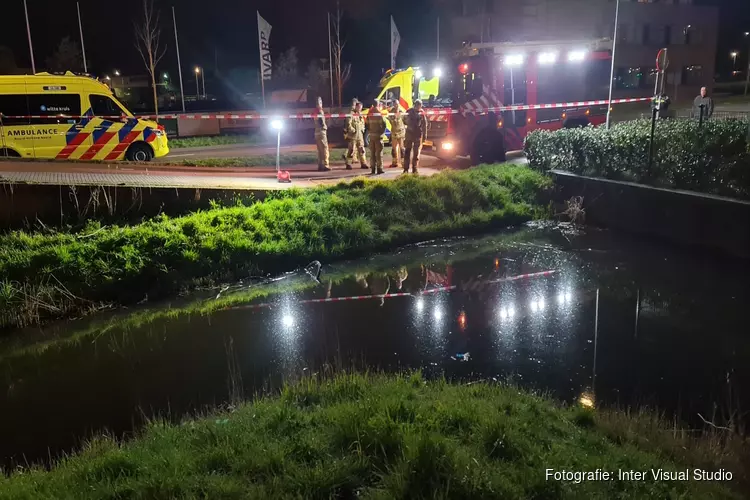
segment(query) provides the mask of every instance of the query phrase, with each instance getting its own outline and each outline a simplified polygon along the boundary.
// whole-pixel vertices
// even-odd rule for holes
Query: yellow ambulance
[[[118,160],[145,161],[164,156],[169,152],[167,137],[163,127],[156,122],[135,118],[115,97],[107,85],[91,77],[75,75],[69,72],[62,75],[44,73],[22,76],[0,76],[0,157],[84,160]]]

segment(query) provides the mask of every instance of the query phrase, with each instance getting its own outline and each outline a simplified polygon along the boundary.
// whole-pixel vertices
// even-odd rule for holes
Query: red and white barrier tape
[[[457,286],[445,286],[422,291],[415,293],[400,293],[358,296],[337,297],[318,299],[307,299],[296,302],[296,304],[330,303],[335,302],[343,302],[401,297],[409,297],[432,294],[444,291],[453,291]],[[279,305],[276,303],[263,303],[232,307],[227,309],[259,309]]]
[[[615,99],[611,101],[606,100],[598,100],[543,104],[484,107],[471,110],[447,109],[425,109],[423,113],[429,117],[451,115],[463,113],[472,114],[485,114],[491,112],[516,111],[548,109],[572,108],[611,104],[618,104],[651,101],[650,97]],[[310,113],[294,114],[238,113],[195,113],[193,114],[168,114],[158,115],[162,119],[195,119],[199,120],[210,119],[260,120],[269,119],[318,119],[320,115]],[[92,118],[91,116],[71,115],[2,115],[2,119],[69,119]],[[345,118],[353,115],[352,113],[324,113],[325,118]],[[98,116],[98,118],[113,120],[121,120],[123,116]],[[156,119],[155,115],[140,115],[136,118],[147,119]],[[385,116],[392,116],[393,113],[381,113]]]
[[[458,287],[454,285],[452,286],[443,286],[425,290],[414,293],[399,293],[357,296],[339,297],[299,300],[296,304],[330,303],[392,298],[401,297],[413,297],[427,295],[445,291],[454,291]],[[491,284],[505,282],[510,282],[553,275],[557,270],[548,270],[540,272],[524,274],[502,278],[495,280],[485,282]],[[226,308],[231,310],[242,309],[255,309],[270,308],[280,304],[276,303],[262,303],[231,307]],[[469,285],[464,288],[470,288]]]

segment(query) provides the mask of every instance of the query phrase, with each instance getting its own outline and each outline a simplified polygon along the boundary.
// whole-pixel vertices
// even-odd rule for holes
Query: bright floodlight
[[[277,131],[279,131],[283,128],[283,124],[282,120],[278,119],[273,119],[270,124],[271,128]]]
[[[438,307],[436,307],[433,314],[435,319],[435,320],[439,321],[442,319],[443,315],[443,311]]]
[[[419,297],[416,302],[416,306],[418,311],[421,312],[424,308],[424,299],[420,297]]]
[[[442,68],[438,67],[435,67],[433,70],[433,77],[438,77],[438,78],[442,76]]]
[[[119,70],[114,70],[115,77],[116,76],[120,76],[120,74]]]
[[[539,64],[552,64],[556,62],[558,55],[556,52],[544,52],[539,54],[538,59]]]
[[[584,60],[586,56],[586,52],[582,50],[578,50],[576,51],[572,51],[568,53],[568,61],[573,62],[579,62]]]
[[[523,63],[524,59],[524,55],[522,54],[511,54],[506,56],[504,61],[505,65],[510,66],[519,66]]]
[[[282,319],[282,323],[284,327],[291,328],[294,324],[294,317],[290,314],[285,314]]]
[[[420,70],[416,70],[415,72],[415,76],[417,79],[421,79],[423,76],[423,72]]]

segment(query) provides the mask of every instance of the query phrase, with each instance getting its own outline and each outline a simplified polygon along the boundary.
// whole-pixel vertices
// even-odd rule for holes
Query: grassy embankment
[[[120,443],[103,437],[90,442],[81,452],[61,461],[49,471],[37,469],[14,472],[9,478],[0,477],[0,498],[19,499],[70,498],[354,498],[412,499],[425,498],[502,498],[507,499],[552,498],[701,498],[741,498],[744,466],[733,442],[720,444],[709,436],[694,438],[665,427],[653,416],[563,406],[513,387],[483,383],[460,385],[439,381],[426,382],[421,376],[343,375],[320,381],[309,379],[285,387],[279,397],[266,397],[176,425],[156,420],[130,442]],[[649,471],[643,481],[586,481],[579,483],[546,480],[546,469],[577,471],[605,470],[617,476],[618,469]],[[733,482],[659,481],[652,479],[650,469],[681,471],[690,468],[732,471]]]
[[[47,231],[29,234],[20,230],[0,235],[0,328],[18,326],[90,310],[102,303],[130,303],[175,293],[187,287],[280,272],[318,259],[327,261],[360,255],[439,236],[462,234],[516,224],[545,215],[544,194],[551,182],[546,177],[521,166],[487,166],[462,172],[447,172],[428,178],[404,177],[394,181],[360,181],[307,191],[286,191],[252,205],[213,209],[175,218],[161,216],[134,226],[97,227],[96,223],[77,233]]]
[[[240,157],[214,158],[182,159],[170,159],[169,155],[165,158],[156,160],[156,163],[163,164],[187,166],[208,167],[241,167],[276,166],[276,154],[260,154],[255,156]],[[317,153],[313,151],[308,152],[286,152],[281,155],[279,161],[280,165],[313,165],[317,164]],[[332,149],[330,152],[330,158],[331,164],[339,163],[343,163],[346,149]]]
[[[261,143],[265,138],[258,134],[249,135],[237,134],[235,135],[209,136],[174,138],[170,138],[168,141],[170,149],[177,149],[197,147],[203,147],[229,145],[241,144],[254,145]]]

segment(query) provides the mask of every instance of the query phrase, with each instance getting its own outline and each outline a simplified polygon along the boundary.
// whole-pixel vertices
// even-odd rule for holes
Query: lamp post
[[[746,79],[744,91],[745,97],[748,93],[748,88],[750,84],[750,31],[744,32],[744,36],[748,43],[748,52],[747,50],[748,58],[748,63],[746,71]]]
[[[280,170],[280,142],[281,134],[283,127],[283,123],[281,119],[275,117],[270,124],[271,128],[277,132],[277,149],[276,162],[276,166],[277,174]]]
[[[196,101],[198,98],[200,93],[199,86],[199,79],[200,71],[201,71],[199,67],[195,67],[194,72],[195,72],[196,90]]]
[[[736,60],[739,53],[736,51],[732,51],[730,54],[733,60],[733,71],[737,70],[736,69]]]

